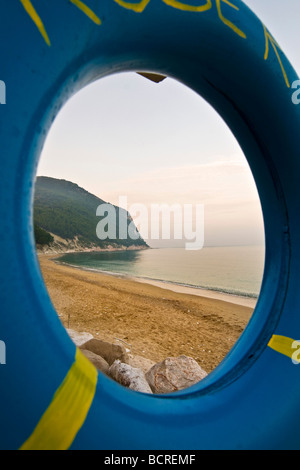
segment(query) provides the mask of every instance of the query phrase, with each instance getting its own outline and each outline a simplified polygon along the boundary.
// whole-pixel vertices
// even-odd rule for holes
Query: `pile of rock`
[[[133,356],[123,345],[115,344],[93,338],[93,336],[87,333],[78,333],[72,330],[67,330],[70,336],[83,353],[97,369],[117,382],[126,387],[133,390],[145,393],[165,394],[181,390],[186,388],[202,380],[207,374],[198,364],[193,358],[182,355],[178,357],[169,357],[157,364],[150,360],[139,356]]]

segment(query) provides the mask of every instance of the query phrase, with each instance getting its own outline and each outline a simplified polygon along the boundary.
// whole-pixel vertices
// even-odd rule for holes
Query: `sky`
[[[48,135],[41,158],[37,174],[71,181],[108,202],[119,205],[119,196],[126,196],[129,210],[132,204],[141,203],[148,208],[153,204],[204,204],[205,246],[264,244],[263,221],[259,199],[254,181],[246,160],[234,136],[220,117],[203,99],[190,89],[169,78],[158,85],[134,73],[126,73],[112,76],[102,79],[82,90],[67,103],[57,117]],[[300,17],[300,0],[288,0],[288,9],[284,8],[282,0],[246,0],[246,4],[256,13],[272,32],[296,70],[300,74],[300,56],[297,43],[298,21]],[[141,233],[151,246],[182,246],[184,242],[176,240],[149,240],[141,225]]]

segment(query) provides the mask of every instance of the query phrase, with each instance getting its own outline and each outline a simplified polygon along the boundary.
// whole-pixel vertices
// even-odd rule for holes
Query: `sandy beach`
[[[126,345],[133,353],[158,362],[169,356],[178,356],[182,354],[193,357],[207,372],[212,371],[230,350],[245,328],[253,312],[255,300],[245,299],[245,305],[240,305],[242,298],[234,298],[217,294],[179,286],[172,286],[172,291],[165,283],[154,282],[150,284],[144,280],[134,280],[106,274],[87,271],[59,264],[54,261],[55,255],[39,255],[41,270],[52,302],[64,326],[79,331],[89,332],[97,338]]]

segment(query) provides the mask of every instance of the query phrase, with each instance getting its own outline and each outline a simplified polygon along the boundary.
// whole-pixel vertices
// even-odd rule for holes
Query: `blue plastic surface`
[[[95,398],[87,418],[71,449],[300,449],[300,369],[286,357],[266,346],[273,334],[300,339],[300,292],[298,278],[300,270],[300,160],[299,141],[300,107],[293,105],[291,85],[298,77],[281,50],[268,34],[260,20],[239,0],[231,0],[237,9],[222,0],[187,0],[183,2],[151,0],[140,14],[128,8],[128,1],[88,0],[84,2],[102,20],[99,26],[68,0],[46,0],[32,1],[43,23],[51,45],[47,44],[20,1],[0,0],[1,79],[6,83],[6,104],[0,105],[0,222],[1,226],[0,275],[0,339],[6,343],[7,364],[0,367],[0,449],[18,449],[31,434],[74,361],[75,348],[56,315],[41,276],[35,252],[32,225],[32,200],[37,163],[47,132],[60,108],[77,91],[98,78],[123,71],[151,71],[174,77],[200,94],[220,113],[237,138],[250,164],[259,192],[264,215],[266,242],[265,272],[260,298],[253,318],[237,344],[217,369],[198,385],[171,396],[149,396],[130,392],[100,374]],[[186,4],[191,6],[208,5],[207,11],[185,11]]]

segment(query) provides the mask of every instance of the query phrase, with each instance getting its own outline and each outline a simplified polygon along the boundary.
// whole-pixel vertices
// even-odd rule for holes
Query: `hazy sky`
[[[41,158],[38,174],[66,179],[76,183],[105,200],[118,205],[119,195],[127,196],[129,206],[134,203],[205,204],[205,245],[247,244],[263,243],[263,225],[259,200],[253,179],[245,158],[232,134],[217,113],[201,98],[191,90],[171,79],[155,84],[136,74],[128,73],[105,78],[84,89],[68,102],[58,116],[49,134]],[[300,57],[297,34],[300,15],[300,0],[288,0],[288,9],[284,8],[282,0],[246,0],[246,4],[256,12],[269,28],[298,72],[300,71]],[[157,242],[150,242],[151,246],[157,246]]]

